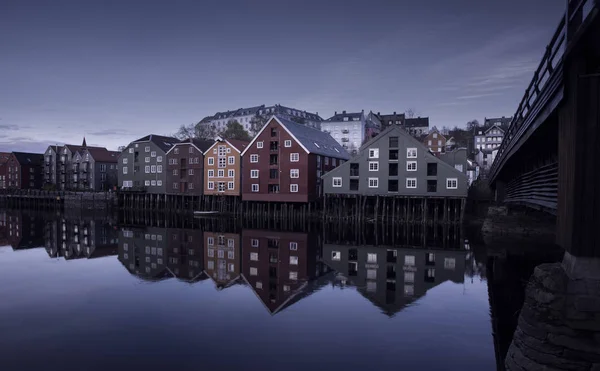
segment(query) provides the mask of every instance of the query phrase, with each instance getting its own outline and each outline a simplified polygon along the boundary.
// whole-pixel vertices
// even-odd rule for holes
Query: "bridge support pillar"
[[[582,258],[600,258],[600,240],[598,232],[600,225],[600,95],[600,27],[596,21],[576,44],[564,61],[565,102],[559,113],[559,159],[557,227],[556,242],[567,251],[564,267],[568,270],[576,261],[583,262]]]
[[[495,202],[500,203],[504,202],[505,197],[506,193],[506,186],[505,182],[499,180],[499,181],[496,182],[495,193]]]

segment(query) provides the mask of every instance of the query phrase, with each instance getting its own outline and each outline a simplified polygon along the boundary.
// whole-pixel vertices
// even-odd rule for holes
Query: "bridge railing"
[[[511,148],[518,139],[521,130],[528,117],[531,108],[535,106],[543,90],[555,71],[558,64],[562,62],[562,59],[566,50],[567,42],[571,34],[576,32],[581,25],[584,19],[589,15],[593,8],[600,7],[600,0],[571,0],[568,4],[567,9],[558,26],[550,42],[547,46],[541,62],[535,72],[530,84],[529,84],[505,135],[504,139],[499,148],[494,162],[490,168],[489,174],[491,179],[495,179],[499,169],[498,169],[506,151]]]

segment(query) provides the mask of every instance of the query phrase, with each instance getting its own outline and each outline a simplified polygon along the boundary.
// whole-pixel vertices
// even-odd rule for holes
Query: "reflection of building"
[[[195,282],[206,278],[203,273],[204,269],[203,244],[202,242],[203,234],[202,230],[196,229],[168,229],[167,232],[169,261],[168,262],[168,267],[170,271],[175,277],[188,282]]]
[[[173,277],[167,268],[169,256],[168,251],[167,231],[165,228],[147,227],[145,228],[122,228],[119,234],[119,243],[118,258],[130,273],[139,277],[145,280],[160,280]]]
[[[226,288],[234,284],[238,281],[240,274],[240,254],[241,250],[239,234],[227,233],[204,232],[203,237],[204,250],[205,270],[206,274],[214,281],[218,289]]]
[[[355,286],[359,292],[383,310],[387,315],[392,316],[409,304],[425,294],[428,290],[446,281],[463,283],[466,264],[467,251],[459,250],[412,249],[375,246],[359,246],[324,244],[323,251],[323,261],[338,273],[339,284]]]
[[[107,221],[97,220],[88,220],[80,218],[72,219],[64,216],[60,218],[54,218],[46,222],[44,235],[46,251],[50,257],[63,257],[67,260],[85,258],[96,258],[106,256],[117,255],[117,232],[112,224]]]
[[[4,221],[2,222],[4,231],[6,238],[6,242],[11,245],[14,250],[41,247],[43,246],[43,222],[42,218],[22,212],[6,212],[3,217]]]
[[[327,281],[318,279],[330,270],[319,261],[320,252],[316,234],[281,232],[262,230],[251,230],[247,229],[242,231],[243,254],[242,261],[242,275],[244,279],[253,290],[271,314],[277,313],[310,294],[327,283]]]

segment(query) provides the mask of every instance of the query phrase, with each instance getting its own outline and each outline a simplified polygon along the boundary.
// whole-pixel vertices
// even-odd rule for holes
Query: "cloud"
[[[20,129],[18,125],[10,124],[0,124],[0,130],[10,130],[12,131]]]
[[[20,152],[25,152],[42,153],[46,150],[48,146],[58,144],[54,142],[34,140],[24,137],[12,137],[14,138],[0,140],[0,145],[4,151],[11,152],[15,151]]]
[[[482,94],[478,94],[470,95],[459,96],[454,99],[463,100],[470,100],[482,98],[492,96],[497,96],[502,94],[500,93],[486,93]]]
[[[101,130],[87,133],[90,135],[97,136],[115,136],[126,135],[130,135],[133,133],[129,131],[121,129],[103,129],[105,130]]]

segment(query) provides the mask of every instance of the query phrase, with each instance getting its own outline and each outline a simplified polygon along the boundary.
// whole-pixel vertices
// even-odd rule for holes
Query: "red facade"
[[[166,155],[167,159],[165,164],[166,178],[167,179],[166,190],[167,194],[194,195],[203,195],[204,156],[201,150],[197,146],[190,142],[184,142],[174,145]]]
[[[13,152],[5,164],[6,170],[6,188],[11,189],[41,189],[43,180],[43,176],[42,172],[43,166],[43,155],[39,154],[31,154],[27,153]]]
[[[244,152],[242,159],[242,197],[243,201],[290,202],[312,202],[320,196],[322,187],[320,176],[339,165],[340,160],[306,152],[302,145],[273,117]]]
[[[316,242],[306,233],[289,233],[260,230],[247,230],[242,230],[242,244],[243,248],[242,263],[242,273],[248,283],[268,309],[273,314],[281,310],[288,299],[307,281],[314,275],[316,268],[317,255]]]

